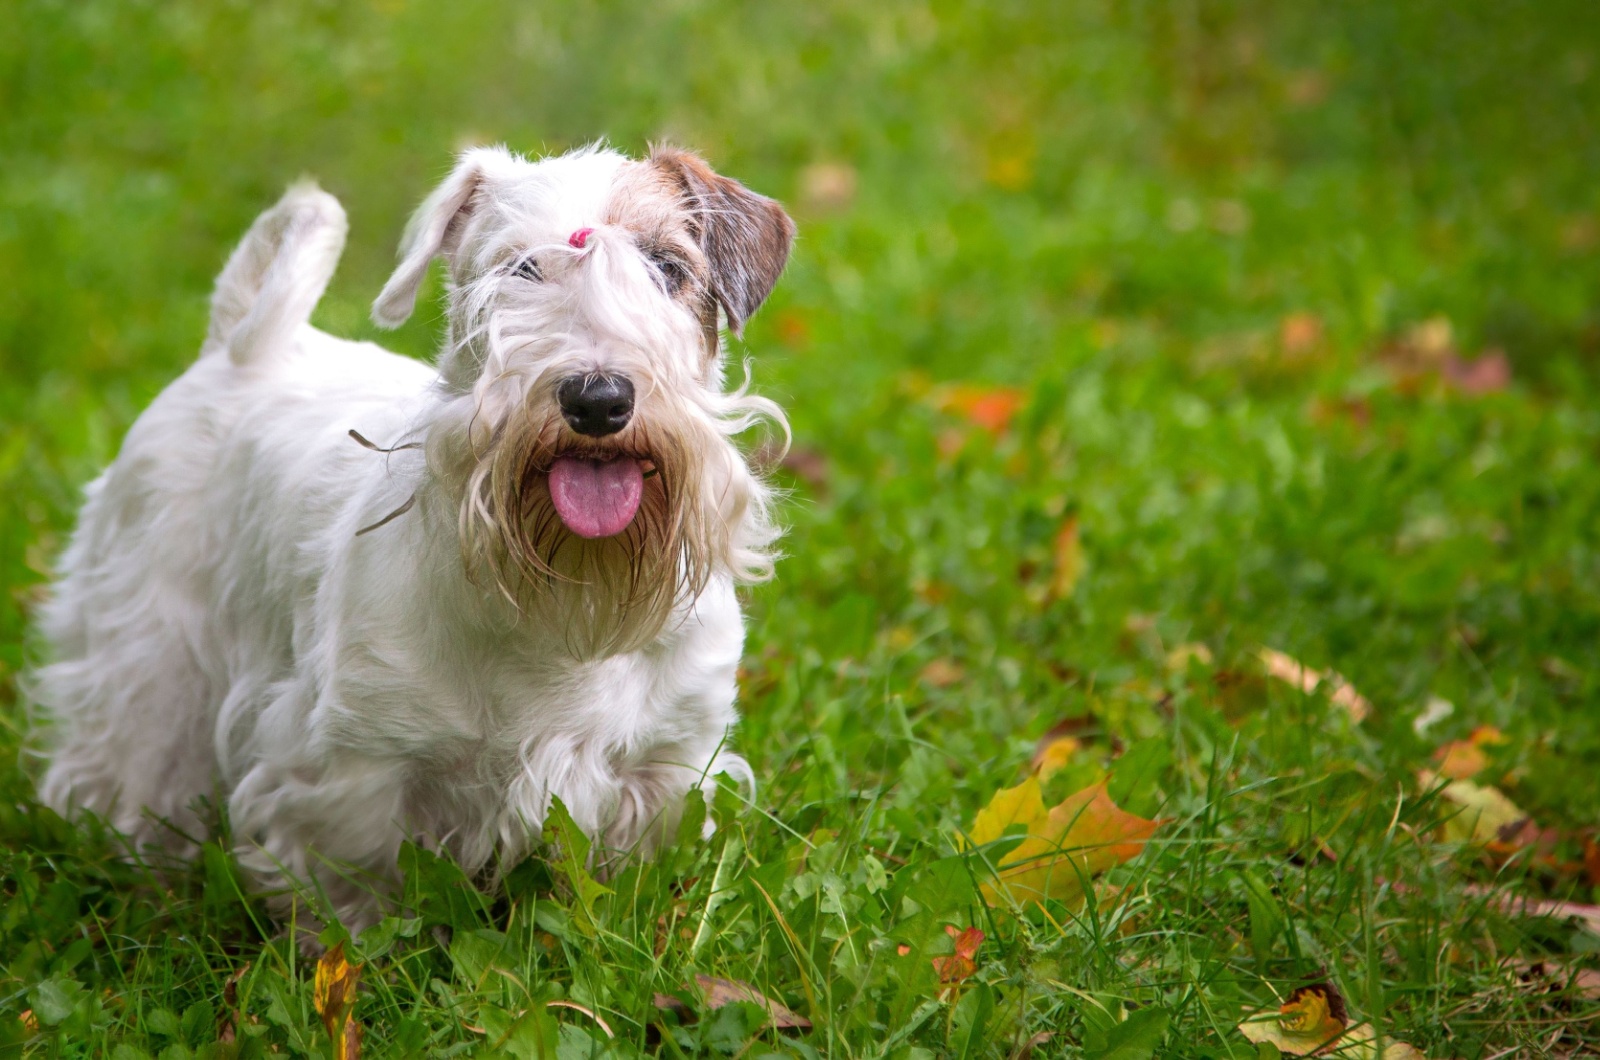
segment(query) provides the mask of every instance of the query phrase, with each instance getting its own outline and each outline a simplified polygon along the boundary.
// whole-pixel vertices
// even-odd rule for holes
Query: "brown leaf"
[[[733,1002],[749,1002],[766,1009],[770,1015],[772,1026],[782,1029],[807,1029],[812,1026],[811,1021],[795,1013],[783,1005],[766,997],[746,982],[696,974],[694,978],[708,1008],[713,1011]]]
[[[614,1039],[615,1035],[608,1022],[593,1010],[589,1008],[571,1001],[563,1000],[553,1000],[545,1002],[545,1008],[560,1008],[575,1011],[586,1016],[597,1024],[609,1039]],[[655,997],[664,996],[659,994]]]
[[[1294,686],[1309,695],[1326,683],[1326,692],[1333,703],[1343,708],[1358,724],[1371,714],[1371,705],[1343,676],[1331,671],[1323,673],[1309,667],[1283,652],[1263,647],[1257,653],[1269,676]]]
[[[953,988],[974,974],[977,968],[976,955],[985,935],[981,930],[974,928],[958,929],[952,925],[946,925],[945,930],[955,943],[953,955],[931,957],[931,963],[945,989],[940,992],[947,997],[955,992]]]
[[[1295,312],[1283,317],[1279,325],[1279,341],[1284,353],[1295,356],[1310,352],[1321,344],[1323,333],[1322,320],[1315,314],[1307,312]]]
[[[1464,890],[1469,895],[1490,897],[1494,905],[1509,915],[1533,916],[1576,920],[1592,933],[1600,934],[1600,906],[1556,900],[1539,899],[1507,894],[1491,894],[1489,888],[1479,885],[1468,885]]]
[[[960,665],[946,658],[941,657],[933,660],[924,667],[919,676],[919,683],[936,688],[946,688],[959,682],[966,676]]]
[[[1507,738],[1495,726],[1479,726],[1464,740],[1450,742],[1442,746],[1435,752],[1434,759],[1439,764],[1437,772],[1441,776],[1454,780],[1468,780],[1484,770],[1488,764],[1488,754],[1483,748],[1507,743]]]
[[[1532,962],[1519,959],[1509,962],[1509,966],[1517,972],[1519,980],[1526,985],[1541,990],[1567,994],[1576,999],[1600,1001],[1600,970],[1572,966],[1563,962],[1547,959]]]
[[[218,1018],[217,1037],[219,1042],[230,1043],[236,1040],[237,1034],[236,1030],[239,1017],[237,994],[238,983],[247,973],[252,965],[248,961],[232,973],[225,982],[223,994],[223,1009]]]
[[[1063,521],[1053,540],[1052,552],[1054,564],[1049,591],[1050,598],[1060,600],[1071,596],[1084,570],[1084,557],[1077,514],[1069,514]]]
[[[328,950],[317,963],[314,981],[314,1005],[334,1046],[334,1060],[359,1060],[362,1026],[352,1018],[362,966],[349,964],[345,958],[343,941]]]
[[[1453,356],[1447,357],[1441,366],[1441,375],[1445,381],[1465,394],[1476,395],[1503,391],[1509,386],[1511,379],[1510,363],[1505,353],[1499,350],[1489,350],[1472,361]]]
[[[807,209],[816,213],[836,212],[847,208],[854,200],[857,189],[857,172],[852,166],[841,162],[817,162],[805,167],[800,174],[800,201]]]

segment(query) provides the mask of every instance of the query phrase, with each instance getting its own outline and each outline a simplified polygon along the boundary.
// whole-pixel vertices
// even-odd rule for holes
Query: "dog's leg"
[[[260,762],[239,782],[229,804],[239,862],[253,875],[262,890],[277,891],[272,903],[281,919],[299,892],[312,891],[315,905],[328,909],[355,935],[383,915],[385,895],[395,890],[398,850],[404,835],[405,766],[397,761],[339,752],[316,763]]]
[[[215,774],[208,715],[213,688],[195,652],[204,613],[188,573],[169,567],[137,522],[138,512],[152,491],[134,469],[113,469],[91,487],[78,530],[62,564],[64,574],[45,610],[43,625],[56,659],[33,675],[28,685],[32,698],[50,717],[51,764],[40,784],[42,801],[66,816],[82,808],[104,815],[139,848],[153,845],[187,854],[205,825],[191,808],[197,799],[211,794]]]

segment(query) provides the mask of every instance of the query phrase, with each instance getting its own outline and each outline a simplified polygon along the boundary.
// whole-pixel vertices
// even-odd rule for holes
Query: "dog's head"
[[[795,227],[780,205],[714,172],[694,154],[660,147],[642,161],[594,148],[531,163],[500,148],[471,149],[414,216],[401,247],[402,261],[374,305],[374,320],[393,327],[408,318],[431,259],[444,257],[449,275],[449,335],[438,367],[454,419],[428,438],[430,462],[443,479],[459,485],[462,543],[472,571],[486,571],[521,608],[551,603],[589,651],[613,650],[653,636],[675,605],[696,594],[719,571],[738,580],[760,579],[771,572],[769,494],[731,439],[761,417],[783,422],[777,407],[744,391],[724,392],[721,327],[737,332],[771,292],[788,258]]]

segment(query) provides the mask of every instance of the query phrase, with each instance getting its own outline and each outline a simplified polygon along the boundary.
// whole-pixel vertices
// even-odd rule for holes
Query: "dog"
[[[304,182],[257,220],[220,273],[200,358],[138,417],[113,464],[91,485],[40,623],[53,658],[33,675],[33,697],[47,717],[41,799],[66,816],[92,810],[141,847],[191,856],[207,829],[206,798],[225,802],[237,859],[285,917],[298,888],[313,887],[352,932],[383,915],[406,838],[446,851],[470,874],[494,873],[532,850],[555,797],[605,858],[650,855],[677,826],[686,793],[723,775],[753,789],[751,768],[728,747],[744,631],[736,586],[771,577],[775,555],[774,492],[733,439],[763,421],[788,436],[781,408],[725,380],[725,331],[738,332],[776,286],[796,233],[785,209],[681,150],[660,146],[638,159],[598,146],[531,161],[500,147],[469,149],[414,215],[372,317],[383,327],[405,322],[435,257],[447,265],[446,336],[433,366],[316,330],[308,322],[340,258],[348,225],[337,200]]]

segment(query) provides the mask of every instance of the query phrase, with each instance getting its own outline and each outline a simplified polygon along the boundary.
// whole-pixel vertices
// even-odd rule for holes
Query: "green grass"
[[[485,896],[420,855],[408,879],[414,916],[362,941],[365,1055],[590,1055],[598,1024],[555,998],[603,1015],[619,1055],[1015,1056],[1041,1031],[1033,1056],[1109,1055],[1108,1021],[1133,1012],[1157,1056],[1260,1056],[1233,1027],[1247,1013],[1325,974],[1361,1016],[1438,1058],[1600,1051],[1595,1002],[1520,984],[1511,960],[1596,967],[1600,936],[1568,920],[1505,916],[1491,893],[1593,901],[1595,881],[1572,868],[1600,819],[1600,305],[1600,23],[1585,2],[1290,5],[1265,3],[741,4],[718,0],[623,5],[234,3],[23,0],[0,47],[0,492],[0,1056],[326,1055],[307,964],[265,922],[220,851],[165,879],[117,861],[112,838],[65,825],[35,804],[19,675],[36,654],[29,619],[86,483],[139,411],[195,355],[211,278],[247,222],[301,172],[314,173],[350,210],[352,243],[317,323],[361,337],[405,215],[468,141],[557,150],[603,135],[627,150],[667,136],[794,207],[803,232],[791,271],[746,336],[758,387],[791,410],[798,450],[826,461],[822,476],[790,477],[788,556],[775,583],[752,593],[740,742],[762,783],[755,809],[722,808],[719,834],[624,875],[584,913],[561,865],[531,862]],[[956,837],[994,792],[1023,778],[1035,739],[1061,718],[1092,715],[1094,735],[1057,787],[1109,773],[1125,804],[1165,822],[1145,854],[1108,877],[1123,890],[1106,910],[988,911]],[[1435,746],[1489,723],[1505,731],[1491,777],[1559,839],[1552,866],[1438,841],[1447,808],[1417,784]],[[1439,317],[1464,357],[1502,349],[1512,385],[1484,395],[1398,381],[1392,362],[1414,327]],[[680,1021],[651,1003],[698,973],[745,980],[814,1021],[809,1032],[767,1030],[749,1005]],[[1260,678],[1252,658],[1262,644],[1345,674],[1375,705],[1359,726],[1327,701]],[[1024,388],[1025,407],[998,438],[938,409],[939,386],[956,382]],[[978,925],[987,936],[959,1002],[940,1002],[929,955],[950,950],[943,924]],[[1053,538],[1075,513],[1086,569],[1065,599],[1049,598]],[[819,163],[849,166],[856,192],[830,204],[805,187]],[[435,310],[383,342],[426,357],[439,327]],[[1289,314],[1313,314],[1321,337],[1297,353],[1279,334]],[[1424,737],[1411,724],[1433,696],[1455,705]],[[1203,643],[1215,661],[1173,669],[1169,652]],[[935,659],[961,668],[948,684],[919,677]],[[232,1010],[237,1041],[212,1044]]]

